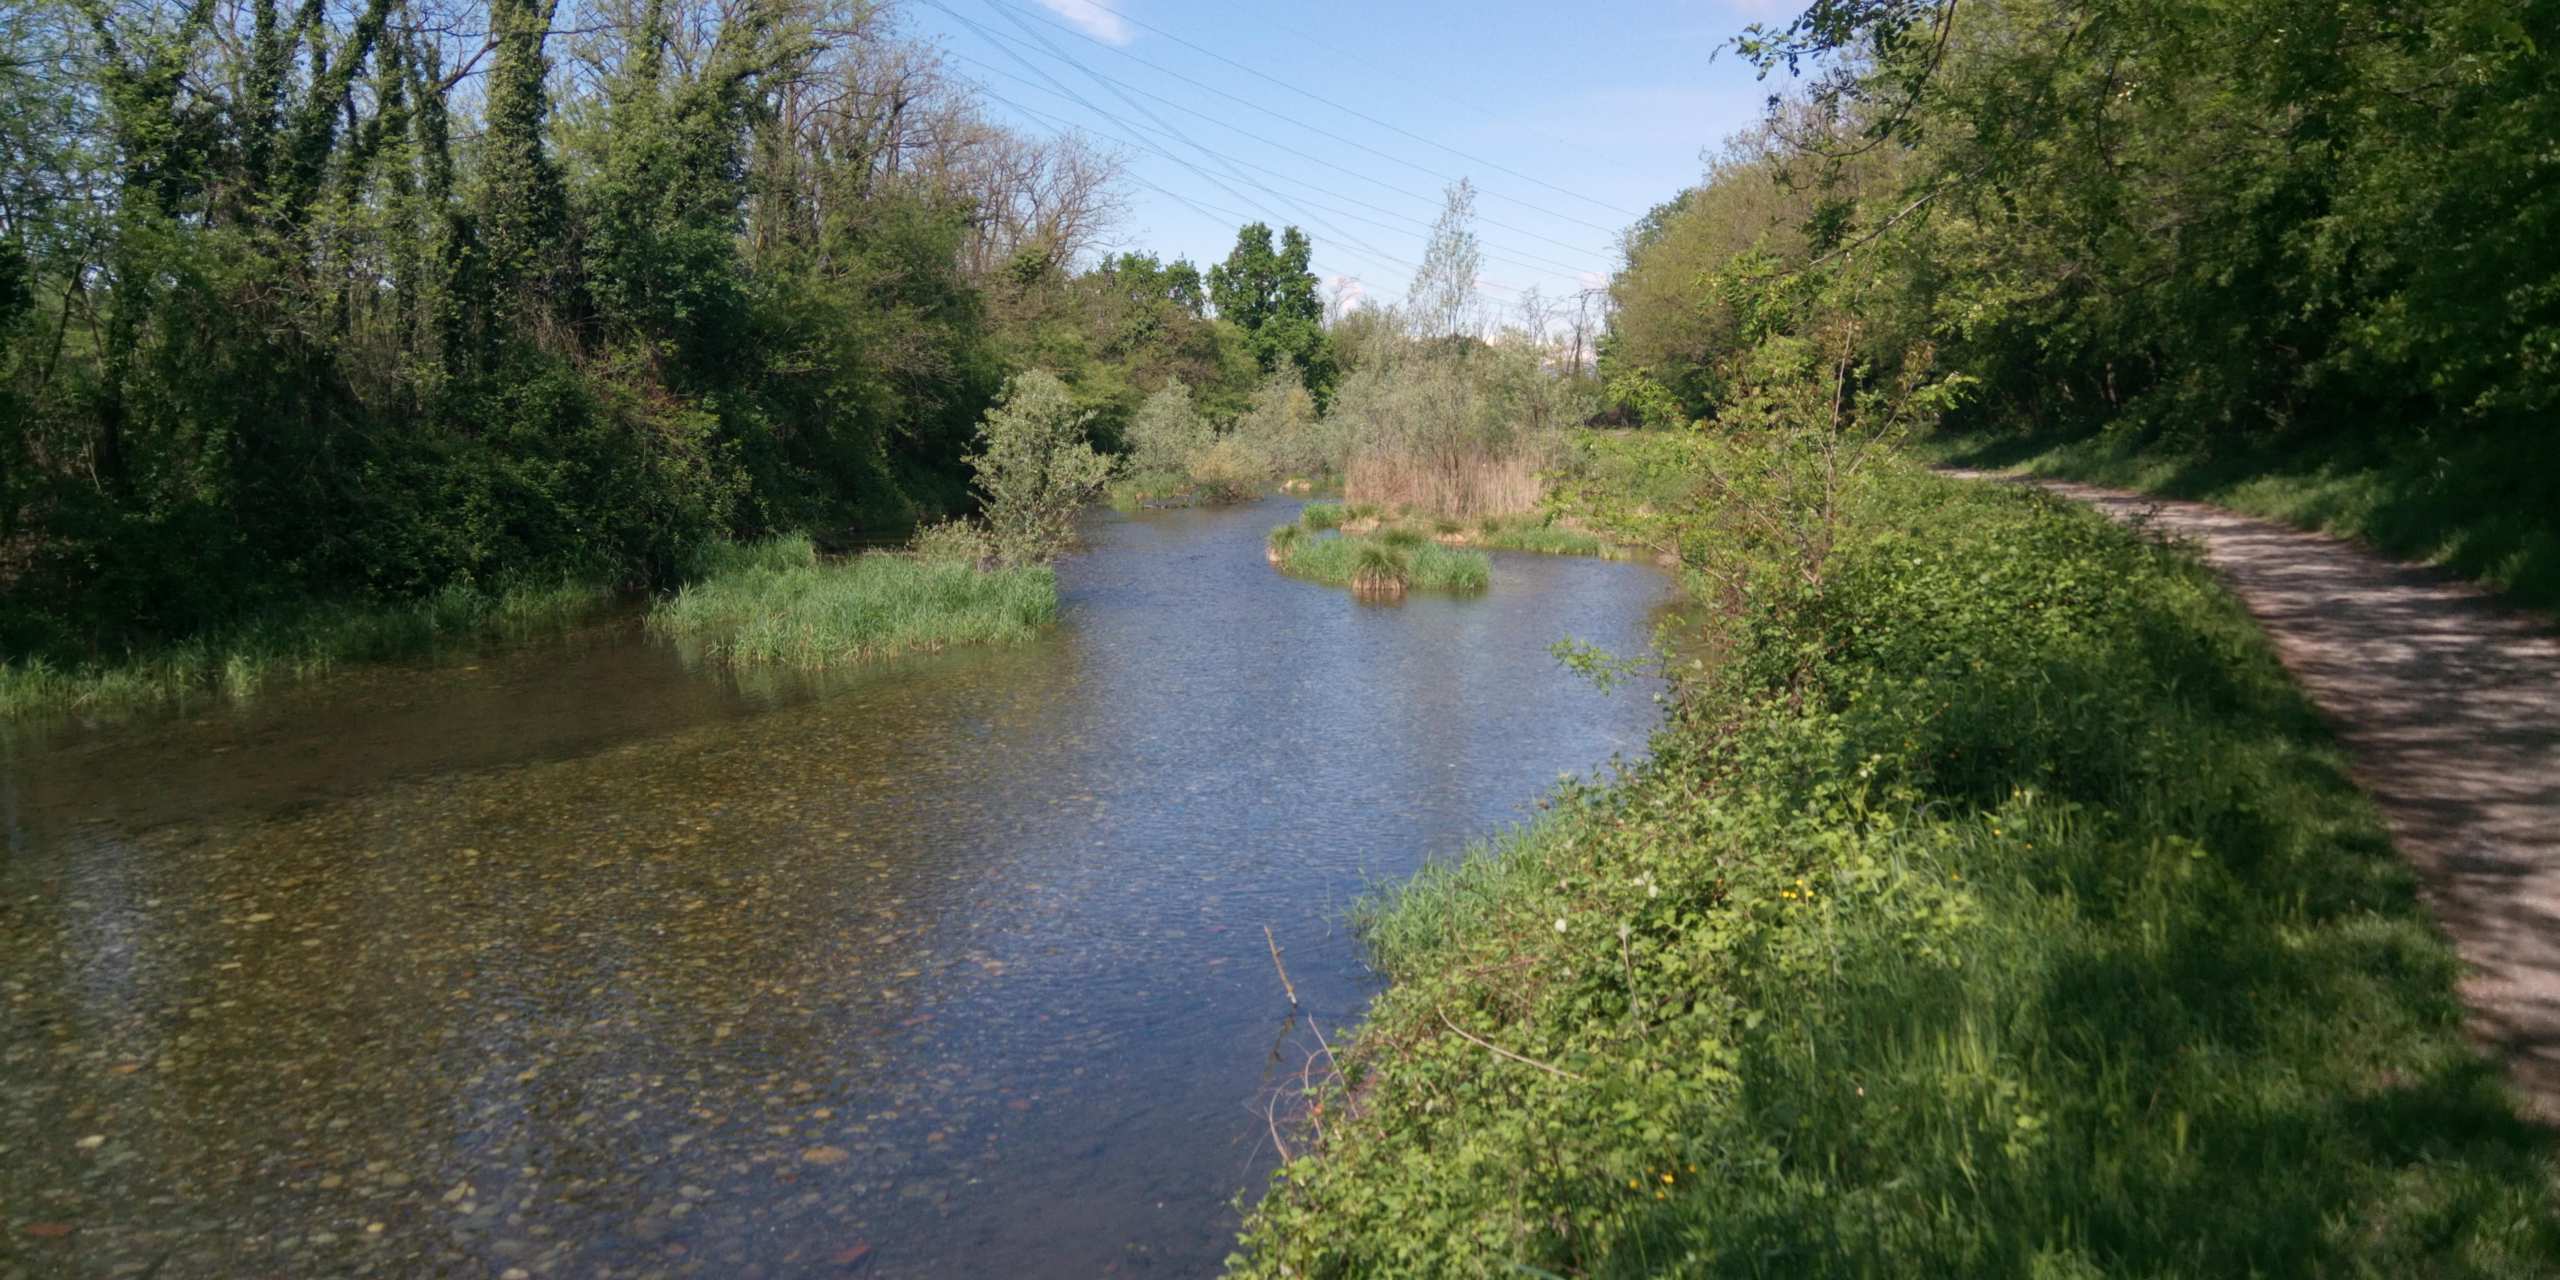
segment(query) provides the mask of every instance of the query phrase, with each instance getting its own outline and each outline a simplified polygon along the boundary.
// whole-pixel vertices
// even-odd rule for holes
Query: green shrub
[[[1205,499],[1215,502],[1233,502],[1246,500],[1264,493],[1272,483],[1273,471],[1268,457],[1248,438],[1232,433],[1221,437],[1192,456],[1190,478]]]
[[[2030,495],[1895,473],[1856,506],[1818,589],[1771,578],[1734,606],[1719,663],[1683,688],[1648,760],[1609,786],[1567,785],[1542,821],[1370,900],[1356,915],[1389,986],[1337,1059],[1356,1089],[1327,1091],[1321,1127],[1250,1216],[1236,1273],[1257,1276],[2540,1276],[2560,1253],[2552,1137],[2519,1119],[2499,1075],[2464,1039],[2454,960],[2334,745],[2245,615],[2193,558]]]
[[[1141,403],[1124,430],[1129,449],[1129,464],[1131,471],[1161,475],[1187,474],[1194,457],[1209,448],[1215,438],[1214,427],[1196,410],[1189,388],[1178,379],[1173,379]]]
[[[1074,543],[1074,520],[1111,477],[1113,462],[1095,451],[1086,438],[1092,414],[1077,407],[1071,392],[1053,375],[1036,370],[1011,379],[1000,402],[988,411],[979,428],[978,449],[967,458],[983,501],[988,540],[998,561],[1015,566],[1047,563]]]

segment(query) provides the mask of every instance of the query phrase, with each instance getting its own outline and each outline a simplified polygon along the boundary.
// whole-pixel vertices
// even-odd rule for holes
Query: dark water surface
[[[1341,917],[1358,892],[1521,816],[1555,776],[1640,750],[1655,713],[1645,688],[1599,695],[1547,655],[1562,635],[1637,650],[1667,587],[1643,566],[1499,554],[1489,593],[1376,607],[1269,571],[1260,538],[1295,505],[1098,520],[1091,552],[1063,566],[1064,624],[1036,645],[894,663],[817,685],[696,673],[625,619],[560,644],[330,681],[231,712],[0,743],[0,1276],[1069,1276],[1214,1272],[1235,1230],[1234,1200],[1270,1167],[1265,1105],[1301,1060],[1262,929],[1276,932],[1301,996],[1328,1031],[1352,1023],[1375,986]]]

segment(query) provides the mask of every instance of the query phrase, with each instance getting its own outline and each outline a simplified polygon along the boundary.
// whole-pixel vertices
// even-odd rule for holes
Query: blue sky
[[[1787,0],[1707,0],[1566,6],[1510,0],[1476,4],[1248,3],[1244,0],[909,0],[901,6],[906,29],[945,48],[953,71],[981,86],[991,114],[1036,134],[1078,127],[1128,160],[1128,214],[1115,232],[1116,245],[1209,263],[1224,258],[1242,216],[1307,229],[1320,276],[1350,278],[1373,301],[1402,299],[1447,179],[1466,176],[1477,185],[1485,304],[1502,311],[1528,286],[1556,298],[1598,281],[1615,265],[1615,232],[1699,176],[1701,151],[1756,118],[1767,91],[1737,59],[1710,55],[1746,22],[1784,17]]]

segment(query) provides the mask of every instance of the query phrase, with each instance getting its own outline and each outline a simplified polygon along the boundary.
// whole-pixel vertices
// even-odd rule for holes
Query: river
[[[10,736],[0,758],[0,1276],[1195,1276],[1214,1271],[1274,1159],[1265,1109],[1293,1084],[1307,1041],[1272,966],[1268,926],[1308,1011],[1329,1034],[1350,1027],[1377,986],[1343,920],[1354,897],[1524,816],[1555,779],[1640,752],[1657,713],[1646,685],[1599,693],[1549,656],[1559,637],[1640,650],[1669,586],[1643,565],[1498,553],[1489,592],[1373,605],[1269,570],[1260,540],[1297,505],[1278,499],[1238,508],[1095,517],[1087,551],[1061,565],[1062,625],[1033,645],[899,661],[817,680],[697,671],[622,616],[563,640],[351,674],[194,716]]]

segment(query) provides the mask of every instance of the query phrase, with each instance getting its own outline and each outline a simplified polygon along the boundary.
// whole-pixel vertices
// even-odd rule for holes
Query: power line
[[[1436,204],[1440,197],[1408,190],[1314,154],[1295,148],[1216,117],[1195,111],[1197,118],[1255,141],[1405,197],[1429,204]],[[1578,254],[1606,253],[1492,219],[1479,216],[1478,220],[1486,225],[1545,242]],[[1086,68],[1087,74],[1180,110],[1194,110],[1179,102]],[[963,55],[953,54],[955,58],[986,66]],[[1572,267],[1567,269],[1581,271],[1588,267]],[[1352,199],[1337,192],[1339,198]]]
[[[1377,205],[1333,189],[1306,183],[1290,174],[1239,157],[1222,155],[1226,163],[1247,167],[1270,176],[1429,230],[1433,224],[1429,221]],[[1578,277],[1593,270],[1588,264],[1568,263],[1523,251],[1487,252],[1488,257],[1532,272],[1561,271]],[[1037,84],[966,55],[950,54],[954,60],[1033,88],[1041,88]],[[1399,228],[1324,205],[1300,195],[1295,198],[1309,206],[1387,230],[1401,232]],[[1126,138],[1119,138],[1134,145],[1143,145]]]
[[[1117,95],[1179,142],[1224,165],[1238,180],[1262,190],[1285,206],[1293,198],[1243,175],[1233,160],[1191,138],[1180,129],[1118,88],[1116,82],[1084,65],[1039,34],[1010,9],[988,0],[989,7],[1002,13],[1020,29],[1039,43],[1049,54],[1088,76],[1101,81]],[[1321,219],[1310,216],[1309,221],[1346,242],[1375,254],[1383,252],[1351,235],[1336,225],[1328,224]],[[1298,196],[1303,207],[1320,208]],[[1114,119],[1116,123],[1126,124],[1106,114],[1106,118]]]
[[[1069,88],[1011,46],[997,41],[992,32],[938,0],[925,1],[1001,48],[1023,66],[1053,86],[1057,92],[1099,116],[1125,129],[1132,128],[1121,118]],[[1255,203],[1253,198],[1165,148],[1142,137],[1135,141],[1249,205]],[[1349,244],[1382,259],[1391,257],[1384,252],[1318,217],[1309,216],[1304,220],[1320,227]],[[1245,178],[1246,184],[1261,189],[1284,208],[1289,204],[1288,198],[1266,186]],[[1052,55],[1080,70],[1087,70],[1062,52],[1051,49]],[[1217,153],[1183,138],[1187,144],[1216,158]]]
[[[1640,213],[1621,208],[1457,149],[1331,100],[1218,53],[1176,34],[1121,12],[1097,0],[1083,0],[1094,8],[1164,37],[1202,54],[1314,101],[1424,144],[1582,201],[1630,217],[1641,217]]]
[[[1228,219],[1240,224],[1257,221],[1289,221],[1285,218],[1274,219],[1269,212],[1243,212],[1199,201],[1139,176],[1126,175],[1129,181],[1163,194],[1208,219]],[[973,83],[971,87],[988,99],[1064,132],[1082,127],[1053,113],[1033,108],[997,93],[983,85]],[[1417,272],[1419,264],[1356,243],[1379,262]],[[1518,288],[1479,275],[1476,282],[1479,287],[1516,294],[1524,291]],[[1358,279],[1353,273],[1333,272],[1347,278]],[[1250,205],[1255,201],[1229,190]]]
[[[1445,183],[1456,182],[1456,178],[1244,98],[1111,45],[1088,34],[1034,13],[1033,17],[1128,60],[1212,94],[1323,137],[1427,175]],[[1490,189],[1484,194],[1615,237],[1621,231]]]

